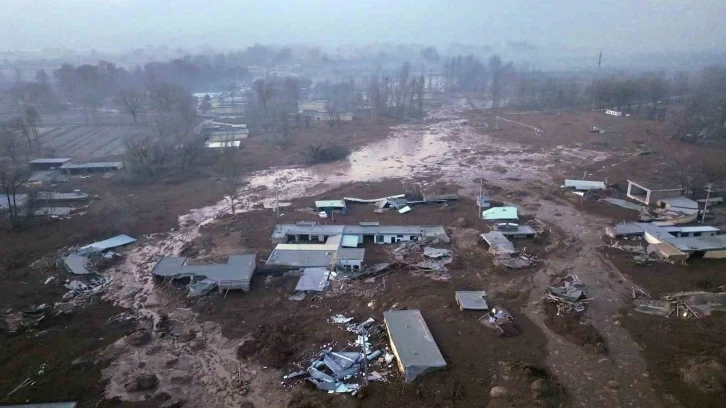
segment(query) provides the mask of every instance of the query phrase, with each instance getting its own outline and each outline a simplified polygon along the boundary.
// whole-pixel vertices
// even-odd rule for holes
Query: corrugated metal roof
[[[78,164],[74,163],[66,163],[61,166],[62,169],[76,169],[99,168],[121,168],[124,164],[121,162],[92,162],[88,163],[82,163]]]
[[[152,270],[152,274],[156,276],[171,278],[176,278],[196,276],[203,276],[216,282],[220,287],[240,288],[244,290],[249,290],[249,283],[256,268],[255,259],[255,255],[249,254],[231,255],[226,264],[216,264],[186,265],[187,258],[183,257],[165,257],[160,259]]]
[[[482,215],[485,220],[509,220],[518,219],[517,211],[517,207],[494,207],[483,211]]]

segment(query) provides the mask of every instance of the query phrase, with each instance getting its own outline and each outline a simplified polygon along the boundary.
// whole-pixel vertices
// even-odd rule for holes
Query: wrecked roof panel
[[[384,319],[389,336],[392,349],[396,356],[399,369],[403,372],[406,382],[412,382],[415,378],[428,372],[442,369],[446,367],[445,361],[419,310],[393,310],[384,312]]]
[[[495,207],[486,210],[482,212],[482,215],[485,220],[514,220],[518,219],[517,208],[515,207]]]
[[[679,209],[683,208],[688,209],[693,209],[698,210],[699,206],[697,202],[682,196],[680,197],[662,198],[657,201],[658,203],[662,203],[668,208],[674,207]]]
[[[40,158],[29,161],[29,164],[62,164],[70,161],[72,159],[70,158]]]
[[[457,302],[462,310],[488,310],[489,308],[486,302],[486,291],[455,291],[455,297]]]
[[[122,246],[127,245],[136,241],[136,239],[126,235],[118,235],[118,236],[105,240],[93,243],[89,245],[79,248],[78,253],[81,254],[97,253],[105,251],[113,248]]]
[[[74,254],[70,254],[69,256],[63,258],[63,263],[67,271],[73,274],[80,275],[95,273],[85,267],[88,261],[88,257]]]
[[[324,291],[328,284],[328,280],[330,273],[327,268],[315,267],[311,268],[304,268],[295,288],[295,291]]]

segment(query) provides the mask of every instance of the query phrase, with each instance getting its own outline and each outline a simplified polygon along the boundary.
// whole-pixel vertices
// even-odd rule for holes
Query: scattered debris
[[[453,260],[453,255],[451,250],[442,248],[436,248],[425,245],[434,243],[438,240],[432,238],[428,238],[421,241],[405,241],[392,251],[392,256],[399,262],[407,265],[412,268],[420,270],[442,272],[447,272],[446,265],[450,264]]]
[[[111,277],[98,277],[91,279],[87,284],[77,280],[69,281],[64,285],[69,291],[63,295],[62,299],[67,300],[71,299],[84,300],[89,298],[101,292],[111,283],[112,279]]]
[[[491,308],[487,314],[479,318],[480,323],[496,332],[498,336],[503,336],[508,337],[517,335],[521,332],[514,324],[514,319],[507,311],[501,308]]]
[[[665,317],[669,317],[673,314],[682,318],[698,318],[710,314],[715,311],[720,312],[726,312],[726,292],[720,292],[716,293],[699,291],[691,291],[689,292],[681,292],[669,294],[664,296],[660,299],[643,299],[641,298],[634,300],[635,310],[642,313]]]
[[[539,260],[536,257],[528,256],[521,252],[515,250],[514,245],[506,238],[502,232],[498,231],[493,231],[480,235],[489,245],[489,252],[494,255],[493,262],[495,266],[502,265],[511,269],[519,269],[528,267]]]
[[[387,351],[384,358],[378,358],[384,354],[380,349],[372,350],[372,344],[379,344],[385,336],[380,324],[376,324],[372,317],[361,323],[354,323],[353,318],[340,315],[335,315],[330,318],[331,323],[346,325],[346,330],[357,335],[356,341],[351,346],[361,349],[358,351],[335,351],[331,348],[325,347],[317,357],[311,360],[307,369],[293,371],[282,378],[286,380],[304,377],[319,389],[331,393],[351,393],[355,395],[363,383],[365,384],[369,381],[386,381],[388,372],[383,365],[390,365],[392,361]],[[380,367],[378,371],[368,371],[373,366]]]

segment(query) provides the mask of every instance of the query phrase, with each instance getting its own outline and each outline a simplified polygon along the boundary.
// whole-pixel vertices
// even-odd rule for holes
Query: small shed
[[[344,200],[320,200],[315,202],[315,207],[318,212],[323,212],[329,213],[336,212],[347,213],[347,209]]]
[[[38,158],[28,162],[30,169],[35,170],[49,170],[59,168],[63,165],[71,161],[71,158]]]
[[[410,383],[423,374],[446,368],[446,363],[434,339],[425,322],[421,313],[417,308],[412,310],[393,310],[384,312],[384,320],[389,336],[392,350],[396,358],[399,369],[404,374],[405,382]]]
[[[601,181],[579,180],[565,179],[563,187],[567,189],[570,189],[578,191],[601,190],[607,189],[605,183]]]

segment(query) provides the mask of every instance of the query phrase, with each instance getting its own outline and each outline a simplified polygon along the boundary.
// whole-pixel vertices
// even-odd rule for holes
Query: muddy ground
[[[6,401],[77,399],[85,406],[139,405],[232,406],[264,407],[385,406],[718,406],[724,395],[721,368],[726,356],[721,315],[686,322],[631,313],[633,285],[656,295],[670,291],[723,286],[719,261],[704,261],[684,267],[662,264],[635,266],[623,255],[604,248],[603,228],[613,222],[634,219],[633,212],[560,192],[562,178],[580,178],[585,171],[614,182],[621,188],[626,176],[655,181],[665,173],[664,164],[681,154],[723,154],[675,141],[664,126],[628,118],[612,118],[589,112],[503,114],[498,131],[492,115],[479,111],[463,112],[468,102],[452,99],[430,113],[430,121],[401,125],[371,124],[365,129],[308,129],[290,141],[254,139],[239,154],[249,158],[250,175],[235,217],[207,178],[197,185],[180,183],[152,191],[122,190],[136,206],[138,232],[148,234],[123,252],[125,258],[103,272],[115,279],[105,296],[63,320],[51,319],[32,332],[49,329],[41,354],[26,335],[1,340],[14,352],[1,355],[0,399],[37,369],[28,362],[53,361],[42,375],[43,389],[35,385],[21,390]],[[333,286],[333,291],[298,302],[288,300],[297,279],[292,276],[257,274],[249,294],[233,293],[188,300],[183,286],[155,284],[148,273],[159,256],[184,254],[199,262],[223,261],[229,254],[255,252],[261,262],[271,251],[270,232],[277,221],[270,207],[277,196],[283,204],[281,221],[318,220],[311,207],[313,199],[351,197],[371,198],[398,193],[459,193],[463,199],[446,206],[415,207],[410,214],[374,213],[369,205],[353,205],[351,215],[322,222],[441,223],[447,227],[456,259],[444,275],[398,269],[373,281]],[[413,385],[403,386],[399,376],[367,388],[360,397],[325,394],[298,382],[282,383],[281,376],[324,344],[349,342],[345,332],[325,321],[333,313],[379,319],[388,308],[420,308],[448,364],[447,371],[427,375]],[[488,229],[478,218],[474,198],[482,180],[483,188],[498,201],[517,204],[524,218],[545,230],[541,238],[515,243],[542,259],[536,267],[513,272],[494,268],[478,234]],[[42,285],[47,275],[63,276],[50,268],[27,268],[28,260],[80,240],[90,227],[80,221],[37,232],[40,242],[22,250],[22,237],[2,251],[4,263],[23,255],[10,271],[14,284],[5,302],[15,308],[36,304],[65,292],[57,285]],[[459,312],[452,295],[458,289],[485,289],[493,301],[510,311],[522,333],[517,337],[498,338],[477,322],[477,314]],[[542,288],[573,272],[587,285],[593,300],[582,315],[557,316],[542,300]],[[305,167],[273,167],[300,163],[309,142],[339,137],[357,149],[348,161]],[[105,323],[123,309],[137,317],[132,327]],[[141,375],[155,375],[159,383],[139,392],[136,380]],[[78,366],[89,376],[63,389],[61,378],[77,374]],[[385,246],[367,247],[372,260],[383,260],[388,256]],[[78,331],[97,342],[67,342]],[[490,397],[494,386],[505,387],[507,396]],[[610,130],[604,134],[587,132],[593,125]],[[137,195],[158,197],[153,201],[132,198]],[[94,221],[93,228],[105,228],[104,221]]]

